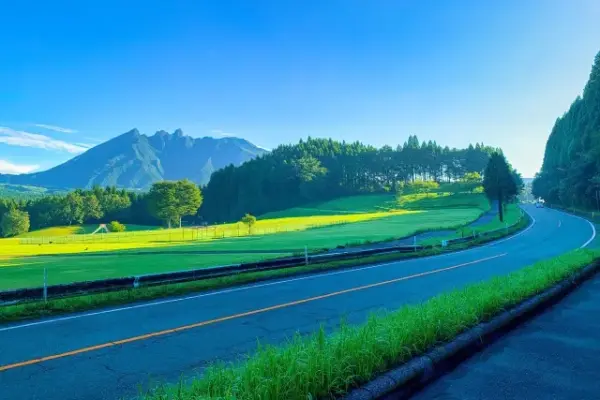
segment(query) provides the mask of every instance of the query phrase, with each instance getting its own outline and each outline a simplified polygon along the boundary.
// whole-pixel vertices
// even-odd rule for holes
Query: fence
[[[242,223],[171,229],[169,230],[160,229],[153,231],[137,231],[117,233],[78,234],[70,235],[39,237],[24,237],[19,239],[19,244],[24,245],[69,244],[86,244],[150,242],[178,242],[176,243],[248,236],[259,236],[279,233],[344,225],[351,222],[348,220],[338,220],[321,223],[276,224],[249,228]]]

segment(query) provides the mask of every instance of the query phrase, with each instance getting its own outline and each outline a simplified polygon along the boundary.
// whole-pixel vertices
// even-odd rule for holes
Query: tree
[[[247,225],[249,234],[251,233],[251,228],[255,225],[256,221],[256,217],[250,214],[246,213],[244,217],[240,221],[246,225]]]
[[[12,209],[4,213],[0,222],[0,229],[4,237],[14,236],[28,232],[30,227],[29,213],[16,209]]]
[[[83,199],[79,193],[80,192],[72,192],[62,199],[62,208],[61,212],[63,217],[68,224],[68,225],[72,225],[74,222],[80,224],[83,222],[84,216],[84,212]]]
[[[157,182],[153,184],[148,194],[148,201],[149,211],[159,219],[165,221],[170,229],[173,221],[177,220],[177,204],[175,187],[176,183],[168,181],[163,181],[161,182]]]
[[[105,191],[100,190],[100,191],[95,190],[95,194],[99,201],[102,209],[107,218],[117,216],[122,211],[126,209],[131,206],[131,201],[128,195],[125,191],[119,191],[113,187],[108,187],[103,190]]]
[[[98,199],[94,193],[86,193],[83,197],[83,203],[84,219],[86,220],[90,219],[97,220],[101,218],[104,214],[100,203]]]
[[[490,158],[484,174],[483,184],[484,190],[488,198],[498,202],[498,210],[500,222],[504,220],[503,213],[504,204],[518,194],[518,188],[511,170],[504,156],[499,153],[493,153]]]
[[[151,213],[168,224],[170,229],[172,222],[178,222],[180,227],[182,216],[196,214],[202,202],[202,195],[198,186],[188,180],[180,181],[168,181],[158,182],[153,185],[148,195],[148,201]]]
[[[600,151],[600,52],[595,58],[588,80],[583,91],[582,96],[578,96],[564,115],[557,119],[551,131],[547,142],[541,171],[536,176],[532,186],[532,192],[535,197],[540,197],[550,203],[559,204],[563,206],[587,209],[600,209]]]
[[[202,203],[202,194],[198,186],[189,180],[185,179],[186,180],[177,181],[175,187],[176,210],[179,221],[179,227],[181,228],[182,224],[181,222],[182,216],[198,214],[197,213]]]

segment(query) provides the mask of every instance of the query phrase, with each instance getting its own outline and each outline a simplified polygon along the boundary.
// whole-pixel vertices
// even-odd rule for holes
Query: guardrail
[[[408,245],[410,246],[394,246],[378,248],[350,250],[345,252],[337,252],[321,254],[307,254],[301,256],[205,268],[181,271],[108,279],[38,287],[0,291],[0,305],[13,304],[26,301],[41,300],[86,294],[115,291],[164,284],[169,284],[227,276],[243,273],[295,267],[316,263],[349,259],[378,254],[395,253],[408,253],[430,248],[435,246]],[[469,242],[479,237],[492,235],[510,229],[520,222],[516,224],[492,231],[481,233],[474,232],[469,236],[444,241],[443,246],[448,245]]]

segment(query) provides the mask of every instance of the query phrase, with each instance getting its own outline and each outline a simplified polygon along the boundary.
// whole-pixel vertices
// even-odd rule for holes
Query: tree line
[[[556,121],[547,141],[541,173],[537,174],[532,185],[532,193],[537,197],[542,197],[548,202],[569,207],[600,210],[600,53],[597,53],[589,78],[582,95],[576,98],[566,113]]]
[[[387,146],[378,149],[358,142],[350,143],[336,141],[329,139],[309,139],[294,145],[282,145],[267,154],[245,163],[238,167],[229,166],[214,173],[204,191],[205,200],[201,210],[201,216],[210,221],[221,222],[237,220],[246,213],[258,215],[275,210],[280,210],[312,202],[323,201],[343,196],[366,193],[395,192],[399,183],[419,180],[456,181],[469,172],[483,173],[491,154],[500,150],[480,144],[463,149],[443,147],[432,141],[421,141],[415,136],[410,136],[405,143],[394,148]]]
[[[181,226],[182,217],[190,215],[195,217],[202,201],[201,189],[189,180],[156,182],[148,193],[133,192],[113,187],[95,187],[89,190],[77,189],[64,195],[55,195],[25,200],[0,198],[0,234],[5,237],[17,235],[29,231],[54,226],[106,223],[111,220],[111,230],[124,230],[123,224],[155,225],[164,224],[170,227],[173,223]]]

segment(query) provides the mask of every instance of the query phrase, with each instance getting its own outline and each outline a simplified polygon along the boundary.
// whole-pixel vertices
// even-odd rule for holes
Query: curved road
[[[152,384],[158,381],[177,381],[182,375],[188,376],[215,359],[231,360],[256,348],[257,338],[262,343],[279,343],[297,331],[304,333],[315,331],[321,324],[332,330],[344,316],[349,323],[361,323],[370,312],[383,308],[394,309],[408,303],[420,302],[442,292],[512,271],[533,263],[585,245],[592,238],[593,228],[586,220],[556,211],[525,206],[536,221],[528,229],[512,237],[484,246],[446,255],[403,261],[250,285],[208,293],[19,324],[0,326],[0,399],[15,399],[114,399],[136,395],[140,384]]]

